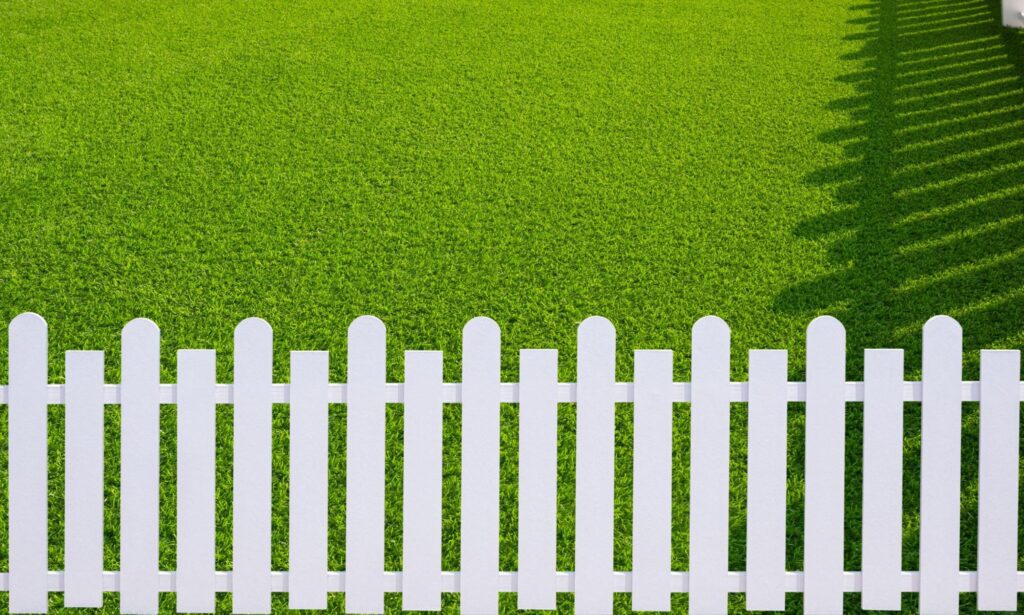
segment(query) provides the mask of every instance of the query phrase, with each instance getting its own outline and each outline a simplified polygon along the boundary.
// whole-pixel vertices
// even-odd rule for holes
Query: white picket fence
[[[21,314],[10,324],[9,385],[0,388],[0,402],[9,405],[9,572],[0,576],[0,588],[9,592],[10,612],[45,612],[50,591],[63,592],[66,607],[100,607],[103,592],[119,592],[122,612],[156,613],[159,592],[175,592],[179,612],[213,612],[215,592],[230,592],[235,613],[269,613],[271,592],[287,592],[290,608],[325,609],[329,592],[343,592],[348,613],[382,613],[385,592],[400,592],[406,610],[440,610],[442,592],[459,592],[464,614],[496,614],[499,592],[516,592],[520,609],[555,609],[556,592],[573,592],[577,615],[611,614],[613,592],[630,592],[634,610],[668,611],[672,593],[688,592],[691,614],[726,613],[727,593],[743,591],[750,610],[782,610],[787,592],[802,592],[805,613],[842,613],[844,592],[860,592],[866,609],[900,610],[902,592],[918,592],[923,613],[957,613],[960,592],[975,592],[981,609],[1015,611],[1024,576],[1018,569],[1018,478],[1019,414],[1022,391],[1019,351],[982,351],[980,382],[962,382],[962,333],[949,317],[935,317],[924,326],[922,382],[904,382],[903,350],[866,350],[863,382],[846,382],[845,330],[833,317],[819,317],[808,327],[806,382],[788,382],[785,350],[751,350],[748,382],[730,382],[730,332],[724,321],[711,316],[695,323],[692,339],[692,382],[674,382],[671,350],[636,350],[633,384],[615,381],[615,329],[604,318],[588,318],[579,327],[576,383],[558,382],[556,350],[521,350],[519,383],[501,382],[499,327],[490,319],[476,318],[464,327],[462,384],[443,383],[441,352],[407,351],[404,383],[385,382],[385,327],[374,317],[358,317],[348,331],[347,384],[328,383],[328,352],[292,352],[290,384],[272,382],[272,330],[262,319],[245,319],[235,330],[233,384],[216,384],[214,350],[179,350],[176,385],[160,383],[160,333],[153,321],[133,320],[122,332],[121,384],[105,384],[102,352],[68,351],[65,384],[48,384],[47,324],[37,314]],[[442,408],[443,403],[462,404],[461,572],[441,571]],[[499,571],[499,407],[513,402],[520,406],[518,572]],[[613,569],[613,510],[615,403],[634,404],[632,572]],[[384,570],[384,511],[385,407],[387,403],[404,403],[403,571]],[[980,451],[978,572],[960,571],[961,405],[962,401],[980,401]],[[576,403],[575,572],[556,571],[557,405]],[[804,572],[786,571],[787,402],[802,402],[806,418]],[[903,403],[922,402],[920,571],[902,571]],[[730,403],[748,404],[747,571],[728,570]],[[215,571],[215,404],[234,404],[233,571]],[[345,572],[328,571],[328,409],[330,402],[347,404]],[[273,403],[290,404],[288,572],[271,571],[271,409]],[[177,404],[177,573],[158,570],[160,404]],[[689,572],[671,571],[673,405],[691,403]],[[66,406],[65,571],[48,569],[47,403]],[[120,572],[103,571],[104,403],[121,405]],[[863,402],[863,519],[844,520],[845,402]],[[844,571],[844,521],[863,523],[861,571]]]

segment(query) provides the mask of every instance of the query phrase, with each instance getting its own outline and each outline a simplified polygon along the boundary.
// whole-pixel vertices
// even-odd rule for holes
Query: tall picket
[[[746,609],[756,611],[779,611],[785,608],[785,578],[787,462],[787,352],[780,350],[755,350],[749,352],[748,463],[747,500],[747,558]]]
[[[713,615],[726,612],[728,592],[728,551],[730,415],[729,396],[730,370],[730,329],[723,320],[714,316],[707,316],[694,323],[692,334],[692,376],[690,490],[690,581],[689,610],[695,615]]]
[[[962,333],[959,323],[947,316],[932,317],[925,325],[923,337],[921,459],[920,562],[920,610],[926,614],[953,614],[959,611],[960,510],[962,393]]]
[[[615,329],[609,321],[600,317],[589,317],[580,324],[578,331],[577,369],[576,492],[575,612],[579,615],[610,615],[612,611],[613,583],[613,549],[615,410],[614,399],[615,377]]]
[[[461,575],[460,583],[461,611],[469,615],[496,615],[498,610],[498,555],[500,419],[500,330],[493,320],[479,316],[466,324],[463,335],[462,452]]]
[[[45,612],[48,604],[48,500],[47,425],[48,341],[46,322],[38,314],[24,313],[12,320],[9,329],[8,471],[9,491],[9,608],[12,613]]]
[[[386,331],[383,323],[375,317],[361,316],[350,325],[348,332],[348,381],[346,475],[346,552],[345,605],[346,613],[383,613],[384,603],[384,486],[386,363]]]
[[[1018,564],[1019,446],[1021,398],[1020,384],[1020,352],[1013,350],[984,350],[981,354],[979,501],[978,522],[978,609],[986,611],[1016,611],[1018,601],[1017,568]]]
[[[327,609],[328,548],[327,544],[328,522],[328,353],[321,351],[297,351],[291,353],[289,461],[289,570],[288,597],[289,609]]]
[[[406,351],[405,358],[404,451],[403,470],[403,561],[402,610],[440,611],[441,607],[442,581],[441,572],[442,482],[442,439],[443,435],[442,390],[443,357],[441,351]]]
[[[121,371],[122,375],[121,408],[121,467],[120,608],[123,613],[138,614],[156,614],[158,609],[159,583],[158,577],[160,428],[160,332],[154,322],[140,318],[127,323],[122,334]]]
[[[669,611],[671,607],[672,482],[673,417],[672,410],[673,354],[667,350],[635,351],[634,443],[633,462],[633,568],[632,609],[639,611]]]
[[[68,607],[101,607],[103,599],[104,483],[104,355],[102,351],[68,351],[66,357],[65,514],[65,583],[64,604]]]
[[[558,362],[557,350],[521,350],[520,357],[519,502],[519,531],[518,540],[519,570],[517,598],[519,610],[554,610],[556,606],[556,532],[557,496]]]
[[[863,583],[861,604],[864,610],[901,610],[901,595],[903,500],[903,461],[904,405],[903,401],[904,359],[903,350],[865,350],[865,374],[863,456],[862,563]]]
[[[804,613],[817,615],[841,615],[843,611],[845,450],[845,330],[836,318],[825,316],[814,319],[807,330],[807,372],[804,545]]]
[[[268,322],[258,318],[247,318],[236,327],[234,337],[233,440],[233,540],[232,609],[234,613],[270,613],[271,575],[271,500],[272,412],[272,358],[273,334]]]
[[[213,613],[215,608],[215,488],[216,418],[215,410],[216,356],[214,350],[180,350],[178,356],[177,419],[177,577],[175,588],[178,613]]]

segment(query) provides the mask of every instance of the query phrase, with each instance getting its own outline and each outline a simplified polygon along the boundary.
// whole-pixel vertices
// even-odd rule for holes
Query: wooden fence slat
[[[66,607],[102,607],[103,597],[104,438],[104,355],[102,351],[68,351],[65,356],[66,381],[65,498],[65,580],[64,603]]]
[[[865,380],[863,455],[862,566],[863,571],[862,608],[866,610],[900,610],[902,602],[901,585],[902,558],[903,438],[904,428],[903,413],[904,358],[902,350],[866,349],[864,366]]]
[[[825,316],[814,319],[807,330],[807,379],[805,480],[804,613],[818,615],[843,614],[845,455],[845,376],[846,344],[844,327],[834,317]]]
[[[727,609],[729,472],[730,426],[729,388],[730,376],[730,330],[723,320],[714,316],[706,316],[697,321],[692,328],[692,378],[690,490],[690,578],[689,611],[695,615],[726,613]]]
[[[347,613],[384,613],[384,500],[386,344],[386,331],[383,323],[375,317],[361,316],[353,321],[348,330],[348,382],[346,480],[346,560],[345,607]]]
[[[955,613],[959,611],[959,572],[962,391],[962,333],[959,323],[947,316],[936,316],[925,324],[923,337],[921,466],[920,559],[920,610],[925,614]]]
[[[265,320],[249,317],[236,327],[234,337],[233,454],[233,544],[232,608],[234,613],[270,613],[271,571],[271,544],[272,362],[273,332]]]
[[[160,330],[151,320],[139,318],[127,323],[122,334],[121,363],[122,382],[121,399],[121,465],[120,506],[121,518],[120,559],[121,565],[120,588],[120,608],[123,613],[140,614],[156,614],[158,609],[159,583],[158,571],[160,456]]]
[[[1017,611],[1018,516],[1020,403],[1020,351],[983,350],[981,354],[980,447],[978,540],[978,611]]]
[[[321,610],[327,608],[328,458],[328,384],[329,354],[322,351],[295,351],[291,353],[289,448],[289,578],[288,593],[289,609],[310,609]]]
[[[406,351],[405,356],[404,453],[403,470],[403,560],[402,609],[408,611],[439,611],[441,606],[442,437],[443,433],[442,399],[443,354],[435,351]]]
[[[558,356],[557,350],[521,350],[520,355],[519,504],[519,577],[517,601],[519,610],[554,610],[556,606],[556,527],[557,503]]]
[[[461,585],[461,611],[469,615],[496,615],[498,608],[498,548],[500,429],[500,331],[497,324],[488,318],[480,317],[471,320],[464,328],[463,341],[462,446]]]
[[[177,553],[176,608],[179,613],[212,613],[215,609],[215,488],[216,420],[215,409],[216,355],[214,350],[179,350],[177,356]]]
[[[613,603],[614,457],[615,449],[615,329],[608,320],[600,317],[589,317],[580,324],[578,331],[577,372],[576,488],[575,539],[575,614],[580,615],[611,615]]]
[[[780,611],[785,609],[785,585],[787,465],[787,352],[783,350],[754,350],[749,352],[748,461],[747,504],[747,558],[746,609],[754,611]]]
[[[48,522],[47,397],[48,371],[48,335],[46,322],[36,313],[23,313],[13,319],[9,326],[8,475],[9,501],[9,608],[12,613],[46,612],[48,604]]]
[[[672,482],[673,406],[671,395],[673,376],[673,353],[669,350],[639,350],[634,353],[635,385],[634,419],[633,510],[633,567],[632,608],[636,611],[671,611]]]

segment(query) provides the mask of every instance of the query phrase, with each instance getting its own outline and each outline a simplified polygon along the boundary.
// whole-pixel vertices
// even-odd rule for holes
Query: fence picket
[[[215,407],[216,357],[214,350],[179,350],[178,355],[177,432],[177,563],[178,575],[175,588],[178,613],[212,613],[215,609],[215,485],[216,424]]]
[[[519,548],[518,609],[523,610],[554,610],[556,605],[556,537],[557,493],[558,356],[557,350],[522,350],[520,354],[520,373],[519,488]]]
[[[978,541],[978,611],[1017,611],[1019,441],[1020,423],[1020,351],[983,350],[981,354],[981,396]]]
[[[482,317],[471,319],[464,328],[463,343],[462,447],[461,582],[461,611],[471,615],[496,615],[498,608],[498,530],[500,426],[500,331],[495,321]]]
[[[746,609],[756,611],[782,611],[785,606],[785,578],[787,462],[787,352],[782,350],[754,350],[749,353],[748,461],[747,502],[747,558]]]
[[[405,356],[405,382],[403,486],[403,530],[402,535],[403,557],[402,608],[408,611],[440,611],[441,601],[442,442],[443,433],[442,396],[443,357],[440,351],[406,351]]]
[[[24,313],[12,320],[9,327],[8,473],[9,501],[9,608],[12,613],[46,612],[48,603],[48,522],[47,399],[48,369],[48,339],[47,324],[38,314]]]
[[[920,564],[920,607],[922,614],[957,613],[959,609],[960,486],[961,477],[962,363],[962,332],[958,322],[947,316],[932,317],[925,325],[923,335],[921,461]]]
[[[271,541],[272,361],[273,332],[267,322],[258,318],[249,318],[239,323],[234,332],[233,485],[233,542],[232,608],[234,613],[270,613],[271,571]]]
[[[104,354],[100,351],[68,351],[65,362],[66,371],[65,510],[65,588],[64,603],[66,607],[101,607],[103,600],[103,513],[104,491]]]
[[[578,615],[610,615],[612,611],[613,583],[614,461],[615,415],[614,395],[615,381],[615,329],[609,321],[601,317],[588,317],[578,327],[577,375],[577,427],[575,540],[576,544],[575,611]]]
[[[638,611],[671,611],[672,479],[672,448],[673,420],[671,390],[673,379],[673,353],[669,350],[637,350],[634,356],[635,378],[633,473],[633,566],[632,609]]]
[[[865,350],[864,372],[865,378],[863,457],[862,561],[863,581],[861,601],[863,610],[900,610],[902,601],[900,576],[902,568],[902,499],[904,411],[903,397],[904,361],[903,350]]]
[[[804,613],[817,615],[842,614],[843,609],[845,454],[845,330],[836,318],[825,316],[814,319],[807,330],[807,377],[805,482]]]
[[[692,329],[692,373],[690,499],[690,584],[689,611],[695,615],[726,613],[727,609],[729,469],[729,433],[730,330],[724,321],[714,315],[697,320]]]
[[[122,332],[121,467],[120,608],[123,613],[142,614],[156,614],[158,609],[159,583],[158,570],[160,451],[160,331],[152,321],[139,318],[128,323]]]
[[[386,332],[383,324],[378,318],[363,316],[353,321],[348,330],[348,386],[346,476],[346,558],[345,607],[347,613],[384,613],[384,492],[386,344]]]
[[[297,351],[291,353],[291,362],[289,458],[289,576],[288,593],[289,609],[327,609],[328,458],[328,379],[329,357],[328,352],[314,351]]]

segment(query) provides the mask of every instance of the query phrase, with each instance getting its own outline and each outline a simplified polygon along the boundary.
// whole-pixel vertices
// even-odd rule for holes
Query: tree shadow
[[[922,324],[934,314],[950,314],[963,323],[967,350],[1001,345],[1024,332],[1024,40],[1019,32],[1000,27],[1000,0],[874,0],[855,6],[851,23],[865,26],[862,49],[843,58],[859,68],[839,78],[854,87],[856,95],[833,102],[829,107],[847,114],[848,125],[819,135],[822,141],[842,146],[845,161],[810,173],[807,182],[832,189],[842,208],[806,221],[795,230],[798,237],[827,242],[832,272],[786,289],[776,299],[777,309],[806,315],[830,313],[843,320],[852,347],[890,346],[918,349]]]

